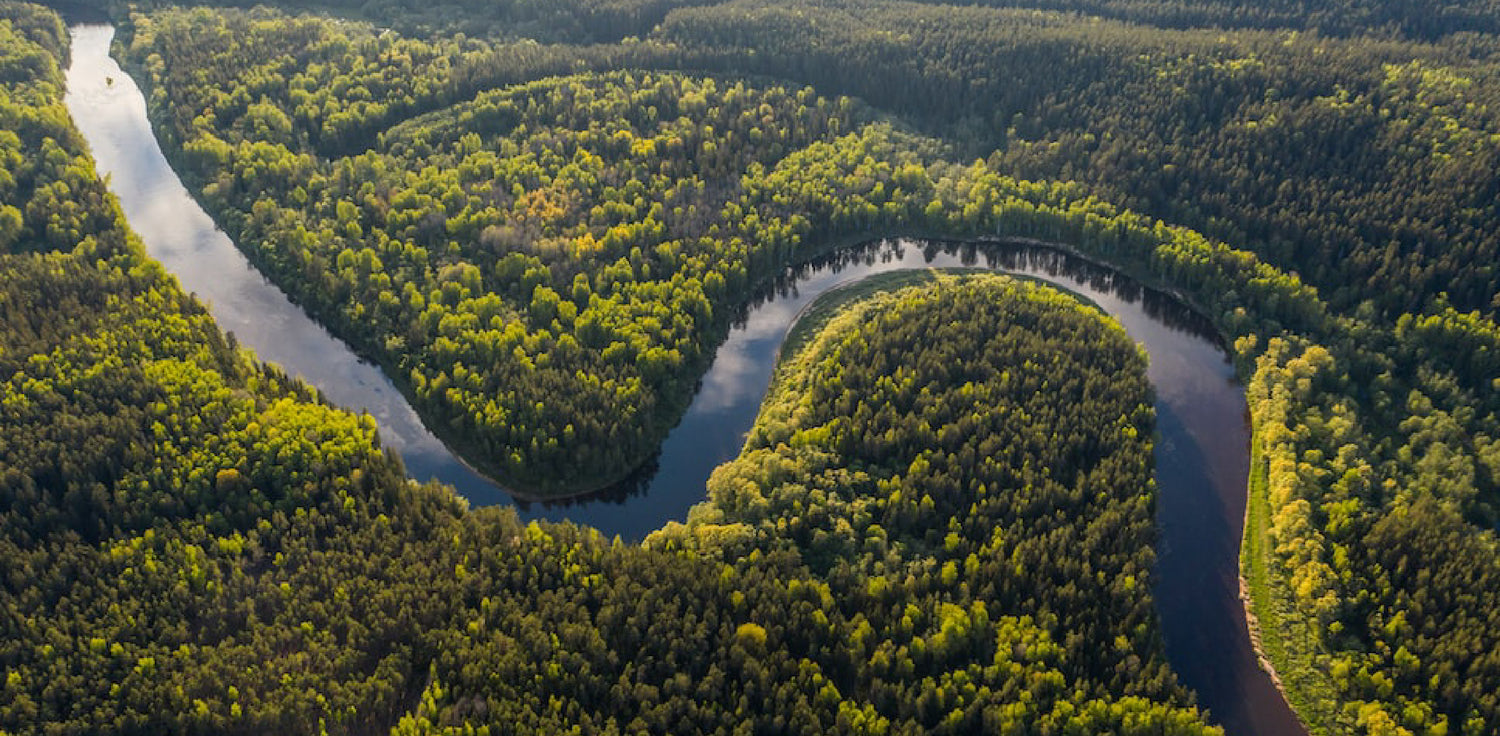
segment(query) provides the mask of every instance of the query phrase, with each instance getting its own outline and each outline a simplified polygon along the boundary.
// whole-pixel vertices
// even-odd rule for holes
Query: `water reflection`
[[[1142,286],[1120,273],[1055,247],[1019,239],[973,242],[893,238],[844,248],[784,269],[778,277],[755,294],[734,317],[733,326],[684,417],[661,446],[658,475],[647,484],[641,504],[651,510],[636,522],[635,535],[645,534],[667,520],[684,518],[687,508],[703,498],[705,480],[716,466],[736,456],[764,397],[781,343],[796,317],[809,302],[830,289],[880,273],[904,269],[935,268],[981,268],[1048,281],[1085,296],[1116,317],[1150,353],[1152,382],[1174,385],[1164,393],[1173,401],[1201,401],[1203,391],[1221,393],[1244,404],[1232,382],[1232,371],[1211,324],[1171,296]],[[630,521],[614,517],[613,529]],[[1242,423],[1242,415],[1231,413],[1233,423]]]
[[[1208,322],[1168,295],[1144,288],[1117,272],[1056,249],[1016,240],[981,244],[894,239],[849,248],[788,268],[741,310],[695,398],[654,459],[620,485],[582,499],[518,505],[523,517],[571,520],[634,540],[670,521],[684,519],[689,507],[704,497],[705,481],[715,466],[736,456],[765,394],[780,346],[795,318],[811,300],[837,286],[881,273],[903,269],[977,267],[1040,278],[1081,294],[1115,317],[1147,351],[1159,418],[1156,451],[1160,548],[1155,599],[1162,617],[1170,662],[1233,733],[1282,734],[1302,731],[1250,656],[1242,616],[1237,618],[1236,553],[1244,509],[1249,447],[1244,395]],[[412,477],[449,482],[474,505],[514,503],[507,493],[457,460],[427,429],[386,376],[309,318],[257,272],[189,195],[160,152],[147,120],[145,101],[135,83],[109,58],[110,26],[75,25],[66,103],[131,224],[151,255],[208,303],[217,322],[258,354],[313,384],[332,402],[376,416],[384,443],[400,452]]]
[[[70,27],[80,24],[86,24],[103,25],[111,22],[109,15],[103,8],[79,2],[73,2],[66,0],[49,0],[46,4],[58,13]]]
[[[595,527],[609,534],[620,534],[608,524],[590,523],[580,520],[607,510],[596,507],[609,505],[622,506],[633,501],[640,500],[649,493],[660,468],[661,454],[659,450],[621,480],[593,492],[551,499],[533,500],[515,497],[511,500],[524,517],[546,518],[557,521],[569,520]]]
[[[333,403],[369,413],[377,419],[383,444],[401,453],[412,476],[425,480],[431,477],[454,483],[473,499],[498,500],[504,493],[453,459],[379,368],[362,359],[308,316],[256,270],[192,198],[162,154],[147,118],[145,100],[135,82],[108,55],[114,28],[103,25],[76,25],[71,28],[72,43],[65,101],[75,123],[88,142],[100,173],[118,198],[128,222],[142,240],[149,254],[174,274],[185,289],[205,301],[218,324],[261,357],[308,381]]]

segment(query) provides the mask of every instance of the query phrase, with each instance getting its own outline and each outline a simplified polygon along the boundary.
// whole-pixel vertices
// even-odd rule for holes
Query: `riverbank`
[[[1268,489],[1269,464],[1259,435],[1252,423],[1251,461],[1241,558],[1241,595],[1253,647],[1260,665],[1299,718],[1305,730],[1314,736],[1332,735],[1338,713],[1333,707],[1337,697],[1315,665],[1316,653],[1295,642],[1317,642],[1312,626],[1297,612],[1288,592],[1290,588],[1275,559],[1271,535],[1272,515]]]
[[[1262,677],[1246,641],[1237,585],[1217,586],[1218,579],[1236,579],[1248,449],[1245,396],[1213,325],[1172,296],[1130,279],[1129,273],[1077,256],[1076,248],[1039,248],[1023,236],[1008,241],[992,232],[980,242],[964,244],[948,232],[941,241],[877,241],[877,231],[860,231],[826,239],[810,238],[795,262],[770,275],[740,308],[721,313],[726,332],[688,407],[660,447],[659,468],[643,493],[610,502],[522,509],[522,517],[573,521],[632,542],[686,514],[704,496],[705,482],[715,467],[737,455],[766,395],[776,355],[798,311],[819,295],[843,283],[891,272],[937,268],[983,269],[1039,279],[1085,296],[1127,327],[1132,339],[1146,347],[1162,441],[1157,443],[1158,521],[1163,539],[1154,579],[1172,665],[1215,714],[1230,721],[1247,713],[1277,713],[1286,705],[1271,687],[1254,684]],[[515,501],[477,477],[423,425],[395,382],[333,337],[261,275],[200,207],[161,154],[139,88],[123,79],[107,86],[103,77],[122,74],[103,49],[90,67],[69,71],[70,91],[94,85],[75,113],[100,165],[151,255],[212,306],[215,319],[255,353],[309,379],[333,403],[369,408],[414,477],[451,483],[475,506]],[[1293,729],[1252,728],[1241,731],[1279,736]]]

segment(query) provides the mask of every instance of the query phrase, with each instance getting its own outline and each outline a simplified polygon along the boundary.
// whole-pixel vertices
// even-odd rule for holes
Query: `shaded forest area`
[[[642,546],[628,546],[571,525],[520,524],[509,510],[468,511],[449,489],[405,480],[399,459],[380,450],[372,421],[323,405],[312,391],[225,343],[202,308],[144,256],[97,177],[59,102],[64,37],[56,18],[31,6],[0,4],[0,59],[33,67],[29,81],[4,87],[10,149],[5,200],[23,222],[0,261],[0,372],[0,665],[0,727],[11,733],[192,732],[239,733],[666,733],[964,733],[1025,727],[1044,732],[1211,733],[1164,665],[1147,591],[1150,554],[1149,412],[1141,358],[1120,330],[1061,296],[996,280],[895,297],[881,311],[896,329],[829,336],[915,371],[876,418],[905,453],[882,453],[882,468],[829,444],[817,466],[785,463],[772,508],[733,508],[727,496]],[[1033,443],[1006,464],[974,454],[996,439],[971,416],[1067,407],[1072,429],[1065,443]],[[796,522],[824,524],[806,544],[778,533],[768,519],[802,503],[790,479],[831,473],[838,462],[849,466],[841,498],[871,494],[857,511],[840,505]],[[966,509],[959,486],[971,477],[1000,484],[1025,478],[1036,491]],[[944,450],[920,450],[932,426],[899,413],[915,387],[943,420]],[[950,354],[972,342],[968,370],[988,391],[950,384]],[[950,338],[923,354],[919,330],[953,319]],[[1098,573],[1075,582],[1076,544],[1097,551]],[[1050,426],[1008,420],[1007,431],[1039,438]],[[1021,370],[1009,365],[1020,350],[1050,357]],[[1063,365],[1071,379],[1039,393],[1038,386]],[[1107,428],[1091,423],[1092,408],[1121,416]],[[830,364],[808,381],[834,391]],[[845,419],[860,418],[877,405],[862,399]],[[47,197],[66,186],[74,211]]]
[[[695,375],[749,287],[834,237],[962,222],[956,233],[1035,229],[992,207],[931,196],[948,172],[934,170],[972,149],[991,150],[983,165],[1009,179],[1063,182],[1068,200],[1100,197],[1248,248],[1312,286],[1339,312],[1387,326],[1404,313],[1453,323],[1474,308],[1487,323],[1495,300],[1496,191],[1492,67],[1445,47],[1276,35],[1164,31],[1003,10],[880,3],[764,7],[740,2],[675,12],[644,42],[580,47],[378,35],[317,20],[173,10],[148,17],[133,33],[129,58],[154,80],[154,113],[211,207],[281,285],[402,382],[417,405],[486,469],[519,486],[552,493],[585,490],[621,477],[647,457],[683,408]],[[837,226],[786,206],[805,191],[766,191],[767,182],[828,144],[851,146],[845,158],[867,155],[854,137],[885,110],[941,134],[930,139],[895,125],[891,181],[879,180],[878,158],[837,187],[870,194],[871,206]],[[763,73],[811,82],[814,88],[672,72],[674,68]],[[1493,353],[1460,367],[1486,391]],[[853,92],[875,106],[825,94]],[[538,407],[564,385],[566,400]]]
[[[1494,528],[1500,456],[1495,376],[1500,374],[1490,247],[1494,150],[1488,37],[1457,34],[1427,46],[1395,38],[1332,39],[1283,33],[1155,30],[1055,15],[889,3],[831,3],[794,7],[737,2],[671,13],[649,39],[607,46],[549,46],[466,39],[433,66],[432,85],[399,111],[359,104],[360,85],[425,76],[395,71],[443,41],[368,34],[314,20],[176,10],[137,19],[129,56],[156,81],[155,113],[219,216],[243,228],[240,243],[298,266],[270,270],[312,305],[332,278],[359,285],[361,249],[418,254],[417,296],[383,300],[391,310],[446,303],[432,285],[445,268],[460,305],[475,285],[512,306],[510,355],[461,365],[471,388],[511,362],[546,369],[538,359],[594,361],[631,343],[611,334],[591,349],[581,317],[627,283],[696,297],[695,278],[707,305],[673,344],[656,335],[644,344],[677,351],[687,372],[759,274],[845,238],[900,232],[1019,235],[1062,241],[1189,295],[1230,339],[1247,378],[1256,425],[1260,550],[1269,566],[1255,598],[1293,702],[1315,727],[1485,733],[1497,726],[1496,649]],[[466,390],[437,360],[408,380],[426,412],[473,426],[509,397]],[[550,439],[565,458],[569,418],[535,415],[536,452],[525,435],[501,440],[499,456],[519,454],[519,467],[545,467]],[[424,354],[418,319],[363,344],[394,362]],[[326,184],[304,202],[250,176],[272,163]],[[360,154],[329,144],[330,119],[356,109],[374,147]],[[424,214],[442,208],[444,232],[388,217],[389,203],[420,194]],[[1258,256],[1106,201],[1116,185],[1126,201],[1258,251]],[[1408,562],[1442,557],[1469,576],[1443,579],[1417,573]],[[700,69],[765,73],[816,86],[698,74]],[[196,83],[173,69],[225,69],[221,87]],[[665,188],[660,171],[701,179],[702,193]],[[997,150],[966,165],[955,160],[994,133]],[[1072,125],[1085,154],[1072,163],[1058,131]],[[580,280],[571,342],[561,304]],[[444,306],[453,343],[473,319]],[[1150,187],[1101,181],[1117,157],[1119,181],[1158,177]],[[662,84],[679,104],[705,98],[701,111],[660,104]],[[718,126],[741,99],[765,105]],[[671,423],[671,385],[661,384],[657,407]],[[505,165],[545,162],[515,183]],[[278,121],[263,137],[247,134],[259,115]],[[367,322],[332,316],[357,341]],[[1367,543],[1378,530],[1401,546],[1378,551]],[[193,64],[174,67],[171,49],[191,49]],[[1365,130],[1360,149],[1329,137]],[[1166,181],[1187,171],[1196,183],[1185,189]],[[549,109],[610,112],[552,117]],[[1399,229],[1424,233],[1402,246]],[[373,312],[380,296],[353,300]],[[326,237],[293,239],[317,226]],[[1237,135],[1221,146],[1202,136]],[[293,82],[313,70],[322,82]]]
[[[1231,0],[976,0],[957,3],[915,0],[929,6],[1058,11],[1175,29],[1206,27],[1230,29],[1307,30],[1330,36],[1372,36],[1424,41],[1500,32],[1500,7],[1490,0],[1458,4],[1431,0],[1267,0],[1253,4]],[[675,10],[724,4],[724,0],[472,0],[322,0],[309,9],[367,21],[409,36],[456,35],[509,39],[528,38],[547,43],[614,43],[633,38],[645,38]],[[175,2],[148,0],[128,4],[119,0],[70,0],[68,5],[99,8],[121,16],[131,8],[146,11],[174,6],[251,7],[266,3],[209,1]]]
[[[1295,704],[1316,732],[1488,734],[1500,730],[1500,566],[1494,529],[1500,518],[1500,332],[1496,328],[1495,41],[1486,4],[1270,4],[1102,3],[1082,10],[1174,28],[1008,8],[851,0],[800,4],[737,1],[699,7],[551,3],[553,32],[512,27],[558,45],[484,36],[401,35],[355,24],[258,12],[166,11],[131,18],[127,56],[150,84],[158,130],[213,212],[285,289],[393,371],[428,417],[473,440],[467,449],[510,476],[585,485],[623,472],[659,440],[748,287],[769,273],[842,239],[894,232],[1021,235],[1062,241],[1185,294],[1220,325],[1246,377],[1256,436],[1253,545],[1267,566],[1256,601],[1271,651]],[[832,511],[860,506],[831,473],[799,490],[743,468],[716,479],[715,501],[741,476],[774,508],[778,498],[815,526],[782,540],[792,523],[703,512],[691,533],[667,529],[647,551],[588,542],[655,575],[707,580],[709,568],[680,570],[668,562],[714,546],[769,542],[803,556],[775,569],[841,573],[836,551],[851,547]],[[98,247],[108,214],[60,202],[33,208],[28,160],[70,160],[80,150],[59,132],[61,157],[14,156],[0,224],[13,251]],[[63,34],[43,14],[10,11],[6,80],[13,116],[42,115],[55,71]],[[464,676],[378,678],[384,704],[421,701],[407,726],[484,709],[462,689],[495,670],[476,668]],[[603,7],[642,12],[626,38],[565,28]],[[837,421],[810,416],[785,442],[849,441]],[[720,619],[721,642],[756,645],[758,619]],[[108,534],[61,510],[38,513],[63,535]],[[274,396],[298,394],[283,381],[246,367],[236,373]],[[392,503],[453,505],[441,491],[400,493]],[[67,497],[106,507],[113,478]],[[795,692],[844,690],[826,669]],[[354,681],[380,658],[349,662],[327,654]],[[447,541],[410,558],[454,560]],[[43,150],[46,141],[18,135],[10,151]],[[566,545],[589,535],[536,528]],[[767,610],[787,615],[789,599],[767,595]],[[615,410],[640,411],[629,425],[612,425]],[[540,400],[566,394],[566,412]],[[1165,688],[1149,696],[1181,706]]]

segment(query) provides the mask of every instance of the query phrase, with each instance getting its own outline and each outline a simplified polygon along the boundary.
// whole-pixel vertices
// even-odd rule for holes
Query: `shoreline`
[[[1266,674],[1283,698],[1287,698],[1287,692],[1274,664],[1269,657],[1262,644],[1262,631],[1254,607],[1247,578],[1241,573],[1238,577],[1239,587],[1239,596],[1242,603],[1247,625],[1248,637],[1259,666]]]
[[[1129,262],[1120,266],[1066,243],[1019,235],[1002,234],[1010,223],[997,223],[996,232],[963,234],[931,228],[894,226],[837,234],[811,233],[802,241],[795,258],[781,268],[765,276],[740,295],[738,307],[724,314],[736,313],[754,305],[759,293],[773,289],[784,280],[796,281],[800,273],[824,260],[836,260],[882,241],[906,240],[905,246],[921,251],[929,249],[962,248],[964,254],[977,253],[980,257],[1006,247],[1035,249],[1074,259],[1131,282],[1137,293],[1154,293],[1183,307],[1204,324],[1203,338],[1233,357],[1233,350],[1226,350],[1224,334],[1207,314],[1180,291],[1161,284],[1160,277],[1150,273],[1145,262]],[[466,457],[453,450],[472,447],[463,434],[439,421],[430,427],[424,420],[421,425],[440,442],[457,464],[485,479],[521,504],[566,505],[586,499],[631,477],[632,473],[647,465],[636,465],[617,478],[562,493],[539,492],[505,486],[480,469],[484,459]],[[1241,563],[1239,594],[1247,623],[1246,635],[1255,654],[1256,665],[1269,676],[1276,692],[1288,704],[1292,703],[1284,683],[1267,653],[1249,582],[1244,576],[1247,542],[1241,538],[1239,552]],[[360,351],[347,341],[343,344],[351,353],[374,365],[410,404],[409,387],[397,371],[387,371],[386,363]],[[710,365],[733,323],[725,316],[723,324],[707,337],[715,342],[715,352],[704,355]],[[296,301],[274,281],[265,280],[312,321],[323,324],[307,306]],[[164,142],[156,132],[162,128],[153,124],[151,130],[169,163],[175,158],[165,153],[180,150],[169,140]],[[1248,484],[1243,491],[1246,495],[1246,514],[1250,513],[1254,490]],[[684,413],[692,405],[693,393],[686,393],[680,403]],[[185,186],[187,196],[201,205],[196,188]],[[234,245],[258,271],[258,259]],[[1247,452],[1252,466],[1259,460],[1252,445]],[[673,417],[673,428],[682,421],[682,414]],[[143,91],[150,88],[149,80],[140,84]],[[1245,386],[1235,387],[1243,399]],[[222,221],[214,224],[224,231]]]
[[[1253,411],[1248,418],[1251,431],[1250,446],[1247,450],[1251,464],[1246,481],[1246,499],[1239,555],[1238,581],[1240,602],[1245,618],[1248,639],[1257,664],[1286,703],[1305,734],[1321,734],[1327,731],[1314,729],[1307,715],[1313,708],[1303,706],[1304,699],[1289,689],[1270,653],[1270,649],[1285,651],[1289,648],[1282,637],[1283,631],[1273,628],[1269,637],[1261,624],[1256,593],[1260,592],[1269,617],[1278,617],[1273,609],[1275,592],[1271,585],[1275,561],[1269,548],[1269,528],[1262,534],[1257,522],[1258,510],[1270,514],[1264,453]],[[1274,641],[1276,646],[1267,648],[1266,639]],[[1260,576],[1255,573],[1257,565],[1261,566]],[[1253,582],[1260,577],[1260,587]],[[1292,662],[1283,662],[1290,667]]]

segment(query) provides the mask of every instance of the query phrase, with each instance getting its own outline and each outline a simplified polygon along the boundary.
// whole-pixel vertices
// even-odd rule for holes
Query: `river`
[[[751,302],[718,351],[689,408],[653,462],[628,485],[593,498],[546,504],[517,502],[500,487],[466,467],[430,432],[388,377],[311,319],[256,270],[185,189],[158,147],[139,86],[108,56],[113,27],[82,23],[72,27],[72,59],[67,75],[66,104],[131,225],[150,253],[206,304],[219,325],[261,357],[306,380],[334,404],[368,412],[377,419],[382,443],[400,452],[413,478],[449,483],[474,506],[514,503],[524,518],[568,519],[633,541],[676,518],[704,497],[705,481],[713,468],[737,455],[765,394],[780,345],[801,308],[829,289],[879,273],[910,268],[980,267],[1038,278],[1080,293],[1120,321],[1149,354],[1148,375],[1155,390],[1158,435],[1155,445],[1159,535],[1154,594],[1161,617],[1169,662],[1230,735],[1275,736],[1305,733],[1267,676],[1258,667],[1250,644],[1238,587],[1238,551],[1246,498],[1249,438],[1244,394],[1210,324],[1169,296],[1141,287],[1122,275],[1055,249],[1022,243],[971,244],[888,240],[855,246],[788,270],[779,284]]]

